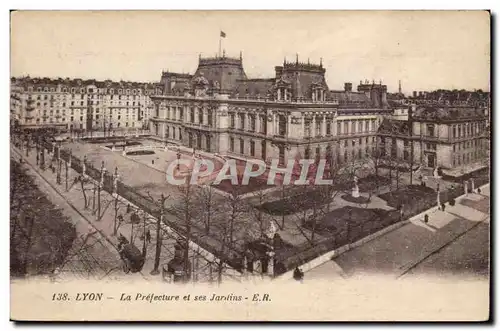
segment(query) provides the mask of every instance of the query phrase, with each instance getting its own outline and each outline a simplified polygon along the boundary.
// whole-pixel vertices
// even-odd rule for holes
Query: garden
[[[44,194],[38,188],[33,180],[19,164],[11,160],[10,184],[11,202],[11,211],[10,220],[11,224],[10,241],[10,266],[11,276],[17,276],[51,274],[55,268],[64,263],[76,237],[76,231],[73,225],[57,206],[51,203]]]

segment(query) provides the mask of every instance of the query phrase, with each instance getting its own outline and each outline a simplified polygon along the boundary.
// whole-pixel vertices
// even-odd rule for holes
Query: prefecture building
[[[346,83],[343,90],[331,90],[325,79],[325,69],[322,64],[295,61],[285,61],[275,68],[275,76],[267,79],[253,79],[246,76],[242,56],[233,58],[224,55],[211,58],[199,57],[198,66],[193,74],[163,72],[161,78],[162,95],[151,96],[155,104],[155,109],[150,122],[152,133],[167,143],[179,144],[206,151],[241,158],[259,158],[269,162],[277,158],[282,164],[295,157],[313,158],[317,156],[336,155],[338,160],[345,162],[365,157],[376,145],[378,128],[383,116],[393,113],[387,101],[387,87],[381,83],[363,81],[354,90],[351,83]]]

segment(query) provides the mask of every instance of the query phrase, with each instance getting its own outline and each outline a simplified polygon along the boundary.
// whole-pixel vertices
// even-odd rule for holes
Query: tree
[[[239,193],[238,187],[233,187],[233,192],[226,197],[224,205],[225,216],[217,223],[217,230],[220,235],[220,250],[218,255],[223,258],[216,262],[217,270],[217,281],[219,285],[222,281],[222,277],[223,271],[227,263],[225,259],[233,257],[236,246],[241,243],[235,238],[236,231],[240,231],[239,225],[246,225],[243,219],[245,212],[248,211],[247,205],[243,202]]]
[[[202,215],[202,221],[204,226],[205,232],[208,235],[210,231],[215,214],[219,211],[219,205],[215,191],[211,185],[204,185],[196,192],[195,203],[193,204],[193,208],[198,208],[199,210],[198,215]]]
[[[159,274],[159,267],[161,252],[162,243],[161,230],[161,226],[164,221],[165,215],[165,203],[169,196],[165,196],[162,192],[160,199],[156,200],[151,196],[148,191],[148,196],[150,197],[151,201],[155,202],[155,203],[161,213],[157,219],[156,228],[156,243],[155,258],[154,267],[150,274],[154,275]],[[128,209],[130,207],[127,207],[127,211]]]
[[[187,281],[190,274],[189,253],[189,245],[191,241],[191,234],[193,219],[197,210],[196,205],[196,200],[197,196],[194,187],[191,183],[191,178],[192,174],[190,171],[187,176],[184,185],[180,185],[177,187],[179,195],[179,199],[176,199],[176,203],[171,207],[169,208],[169,212],[179,220],[183,231],[184,241],[181,245],[184,251],[183,264],[184,262],[184,275]]]

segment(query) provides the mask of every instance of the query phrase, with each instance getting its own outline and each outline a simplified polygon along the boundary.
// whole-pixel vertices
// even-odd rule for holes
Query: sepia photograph
[[[43,11],[19,10],[10,12],[10,250],[11,320],[21,321],[369,321],[487,321],[490,317],[490,158],[491,152],[490,11]]]

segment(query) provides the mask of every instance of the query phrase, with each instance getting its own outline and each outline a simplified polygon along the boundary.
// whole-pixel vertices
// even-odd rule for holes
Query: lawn
[[[334,237],[336,241],[350,242],[355,241],[361,238],[379,230],[399,220],[399,212],[394,210],[390,211],[379,209],[371,209],[347,206],[332,211],[328,213],[314,224],[312,220],[307,221],[303,226],[312,231],[314,226],[315,231],[323,236]]]
[[[318,206],[326,203],[330,200],[330,196],[325,194],[324,191],[316,189],[307,190],[307,191],[296,189],[294,193],[289,191],[285,192],[285,199],[276,200],[271,202],[267,202],[258,207],[258,208],[267,213],[273,215],[283,215],[281,214],[289,215],[297,213],[297,212],[312,208],[314,205]]]
[[[410,217],[430,208],[436,205],[437,201],[436,192],[433,188],[419,185],[410,185],[391,192],[385,193],[379,196],[383,200],[387,201],[388,205],[394,208],[399,208],[403,205],[404,216]],[[442,197],[447,194],[445,192],[441,192]],[[441,202],[446,202],[446,200],[442,198]]]
[[[238,185],[233,185],[230,179],[223,180],[218,184],[212,186],[215,188],[225,192],[233,194],[240,195],[265,189],[274,187],[276,185],[271,185],[267,184],[267,179],[258,177],[250,177],[249,180],[248,185],[241,185],[242,181],[242,175],[238,175]]]

